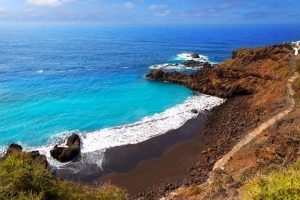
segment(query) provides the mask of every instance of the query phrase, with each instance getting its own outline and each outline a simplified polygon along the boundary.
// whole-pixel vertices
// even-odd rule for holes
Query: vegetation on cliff
[[[65,200],[89,199],[104,200],[119,200],[126,199],[125,193],[120,189],[114,186],[109,185],[105,185],[98,188],[90,188],[86,186],[80,185],[59,180],[52,176],[50,171],[42,165],[36,163],[32,158],[29,153],[23,152],[15,151],[0,162],[0,200],[30,200],[58,199]]]
[[[247,200],[265,199],[263,200],[274,199],[300,199],[300,160],[287,170],[283,171],[276,171],[267,176],[253,179],[254,180],[247,184],[242,188],[243,194],[243,199]]]

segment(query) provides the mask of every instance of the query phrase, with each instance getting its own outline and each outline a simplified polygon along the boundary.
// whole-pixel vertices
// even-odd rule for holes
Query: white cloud
[[[171,12],[169,10],[165,10],[165,11],[158,13],[153,14],[156,16],[163,17],[168,16]]]
[[[135,6],[135,4],[129,1],[129,2],[124,3],[124,6],[129,9],[136,7]]]
[[[64,3],[70,2],[75,0],[25,0],[29,3],[35,6],[59,6],[63,4]]]
[[[155,5],[151,5],[147,8],[150,10],[153,10],[162,9],[166,7],[165,5],[159,4],[153,4]]]

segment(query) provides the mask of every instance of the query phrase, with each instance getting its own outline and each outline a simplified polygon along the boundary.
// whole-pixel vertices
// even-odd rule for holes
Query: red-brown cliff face
[[[268,85],[269,82],[279,81],[288,74],[288,69],[285,67],[291,56],[292,48],[290,44],[284,44],[282,45],[276,45],[252,49],[240,49],[233,52],[232,57],[224,62],[213,67],[209,65],[204,66],[202,69],[191,75],[189,75],[177,72],[165,72],[161,70],[152,70],[145,76],[151,80],[166,81],[183,85],[191,89],[205,94],[228,98],[240,95],[247,95],[259,92]]]

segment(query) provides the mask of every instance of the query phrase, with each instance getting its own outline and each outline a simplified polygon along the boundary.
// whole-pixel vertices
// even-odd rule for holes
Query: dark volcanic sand
[[[197,118],[189,120],[188,122],[178,129],[170,131],[165,134],[135,145],[131,145],[113,148],[108,151],[109,164],[105,163],[107,169],[109,168],[112,172],[92,181],[95,182],[110,182],[126,189],[130,193],[137,193],[141,190],[146,190],[150,187],[177,181],[182,179],[188,175],[188,167],[195,163],[195,159],[197,160],[199,154],[205,147],[203,143],[199,140],[196,137],[203,127],[205,120],[205,116],[200,114]]]
[[[156,138],[154,144],[147,140],[146,143],[152,144],[145,149],[135,146],[134,151],[138,152],[138,155],[148,155],[149,152],[155,152],[158,144],[160,148],[163,142],[167,142],[170,137],[170,133],[182,135],[187,135],[192,136],[184,141],[178,140],[176,145],[172,141],[160,157],[159,154],[150,154],[157,157],[142,161],[133,169],[126,172],[126,167],[118,167],[114,168],[116,172],[109,173],[88,183],[91,184],[100,184],[104,182],[110,182],[127,190],[131,199],[155,199],[183,185],[187,185],[203,183],[206,179],[213,166],[216,161],[230,150],[247,131],[257,126],[257,124],[260,122],[253,118],[249,118],[249,113],[247,111],[249,96],[242,96],[229,99],[221,105],[214,108],[205,120],[199,118],[188,121],[185,125],[178,129],[169,132],[169,134],[163,135]],[[126,156],[127,150],[114,160],[123,159],[131,160]],[[267,116],[261,116],[262,120]],[[239,112],[243,110],[246,112]]]
[[[252,117],[248,111],[250,96],[240,96],[229,99],[221,105],[216,107],[205,117],[205,115],[199,115],[198,118],[192,119],[180,128],[138,144],[118,147],[108,150],[104,164],[104,168],[109,172],[104,175],[96,168],[91,168],[86,170],[87,176],[82,173],[76,175],[60,172],[61,178],[96,186],[104,182],[109,182],[119,186],[127,190],[131,199],[155,199],[183,185],[199,184],[205,181],[215,162],[230,150],[247,131],[257,126],[261,122],[256,118]],[[260,119],[262,120],[272,113],[261,112]]]
[[[93,185],[98,185],[102,182],[110,182],[125,188],[128,192],[137,193],[138,190],[144,190],[154,184],[161,183],[162,178],[164,183],[174,182],[178,179],[182,179],[187,173],[187,169],[193,162],[194,164],[195,157],[185,155],[192,155],[204,149],[203,143],[195,138],[201,131],[205,123],[207,114],[200,113],[197,117],[189,120],[181,127],[178,129],[172,130],[162,135],[158,136],[137,144],[116,147],[106,150],[103,165],[104,172],[102,171],[96,166],[87,166],[85,171],[80,173],[74,173],[67,168],[57,170],[56,176],[63,179]],[[140,171],[140,168],[147,163],[151,165]],[[131,176],[124,179],[118,176],[127,176]],[[180,148],[180,152],[176,150]],[[187,146],[183,148],[182,146]]]

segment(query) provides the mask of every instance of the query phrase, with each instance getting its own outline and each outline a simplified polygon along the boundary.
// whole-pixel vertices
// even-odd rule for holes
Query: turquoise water
[[[0,147],[13,142],[19,142],[26,146],[40,146],[50,141],[53,136],[72,131],[89,132],[134,122],[146,116],[161,112],[185,101],[193,93],[186,88],[171,84],[149,81],[144,78],[149,66],[160,63],[173,62],[177,54],[185,52],[196,52],[208,56],[211,61],[219,62],[230,56],[231,51],[237,47],[256,46],[300,39],[300,31],[294,26],[283,29],[277,26],[251,28],[247,27],[162,27],[119,27],[79,26],[61,26],[0,26]]]

